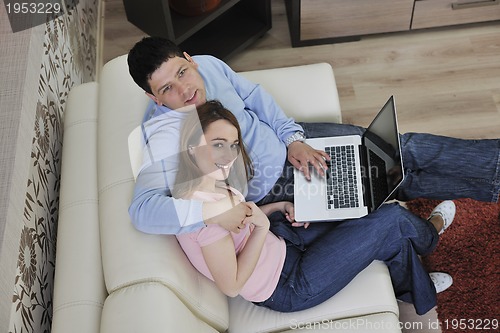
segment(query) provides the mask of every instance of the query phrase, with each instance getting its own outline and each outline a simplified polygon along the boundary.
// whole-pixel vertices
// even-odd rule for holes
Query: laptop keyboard
[[[354,145],[349,145],[345,146],[333,146],[325,148],[325,152],[329,154],[331,158],[331,162],[327,162],[328,166],[326,181],[327,185],[327,209],[351,208],[355,208],[360,206],[358,195],[355,158]]]

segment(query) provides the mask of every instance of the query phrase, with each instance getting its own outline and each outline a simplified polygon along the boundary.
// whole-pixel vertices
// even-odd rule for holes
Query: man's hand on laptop
[[[299,141],[295,141],[288,146],[288,159],[292,165],[301,171],[308,180],[312,179],[311,178],[309,167],[309,164],[313,166],[321,176],[325,176],[325,172],[328,168],[326,161],[330,161],[330,156],[326,152],[319,150],[313,148],[307,144]]]

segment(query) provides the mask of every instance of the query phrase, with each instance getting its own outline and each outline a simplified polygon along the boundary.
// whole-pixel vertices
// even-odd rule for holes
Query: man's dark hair
[[[185,58],[180,48],[173,42],[167,39],[159,37],[144,37],[141,41],[137,42],[129,52],[127,60],[128,62],[129,72],[135,82],[144,90],[149,93],[153,93],[148,82],[151,78],[152,74],[167,60],[176,56]]]

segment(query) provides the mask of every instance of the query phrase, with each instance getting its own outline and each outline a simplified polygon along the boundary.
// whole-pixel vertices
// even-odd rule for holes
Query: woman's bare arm
[[[249,221],[255,225],[254,229],[241,252],[236,256],[234,244],[231,236],[228,235],[216,242],[201,248],[204,258],[218,288],[227,296],[234,297],[238,295],[257,265],[267,235],[269,231],[269,221],[266,216],[255,204],[251,203],[255,207],[252,207],[252,216]]]

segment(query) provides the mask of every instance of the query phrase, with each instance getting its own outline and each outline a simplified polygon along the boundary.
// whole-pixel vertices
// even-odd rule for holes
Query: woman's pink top
[[[284,241],[273,234],[269,232],[264,243],[260,257],[254,271],[249,278],[239,294],[247,300],[255,302],[260,302],[269,298],[275,289],[280,277],[286,254],[286,246]],[[230,234],[233,239],[236,255],[243,249],[253,229],[248,225],[237,234],[228,231],[218,225],[211,224],[199,231],[177,235],[177,238],[183,250],[195,268],[204,275],[213,281],[213,278],[204,259],[201,248],[217,241]],[[191,198],[210,202],[217,201],[226,197],[224,194],[201,192],[196,191]],[[244,199],[241,193],[235,189],[230,189],[243,201]]]

